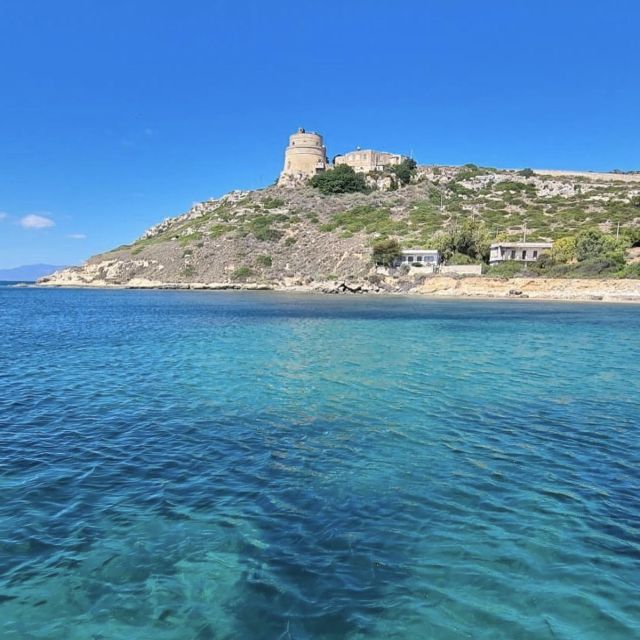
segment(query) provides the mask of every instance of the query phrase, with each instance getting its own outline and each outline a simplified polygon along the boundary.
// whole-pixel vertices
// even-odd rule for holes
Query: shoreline
[[[417,296],[435,299],[442,298],[454,299],[519,300],[567,302],[590,302],[640,304],[640,280],[520,278],[492,278],[484,276],[466,277],[434,276],[418,284],[398,283],[377,287],[365,282],[348,283],[344,281],[322,281],[310,283],[243,283],[239,282],[187,283],[162,282],[138,279],[125,283],[63,281],[37,282],[34,286],[38,288],[82,288],[105,289],[217,291],[268,291],[290,293],[310,293],[328,295],[372,295]]]

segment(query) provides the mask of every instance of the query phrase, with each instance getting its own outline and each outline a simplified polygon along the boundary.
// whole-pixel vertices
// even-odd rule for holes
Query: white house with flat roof
[[[532,262],[536,261],[541,255],[551,249],[553,245],[551,242],[501,242],[490,245],[490,253],[489,264],[496,264],[507,261]]]
[[[424,266],[434,268],[440,263],[440,255],[437,250],[427,249],[408,249],[402,251],[401,255],[395,261],[395,266],[400,266],[405,265],[412,266]]]

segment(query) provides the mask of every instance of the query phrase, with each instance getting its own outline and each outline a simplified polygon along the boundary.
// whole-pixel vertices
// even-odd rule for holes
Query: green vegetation
[[[286,203],[284,199],[278,198],[268,198],[262,201],[262,206],[266,209],[273,209],[283,207]]]
[[[309,184],[313,187],[318,189],[324,195],[344,193],[361,192],[367,192],[368,190],[365,179],[363,175],[355,172],[353,168],[347,165],[339,165],[332,169],[318,174],[314,176],[309,180]]]
[[[246,266],[242,266],[235,269],[232,274],[232,280],[237,281],[243,281],[252,276],[254,272],[250,267]]]
[[[322,251],[332,251],[328,240],[352,239],[354,247],[363,242],[357,235],[369,236],[366,244],[392,240],[400,245],[440,249],[448,264],[466,264],[487,261],[490,242],[521,240],[525,229],[528,240],[554,240],[554,247],[535,264],[491,267],[486,272],[497,274],[511,272],[563,277],[605,275],[620,277],[638,277],[639,266],[627,263],[629,247],[640,246],[640,198],[637,184],[572,177],[536,176],[531,169],[502,172],[469,164],[459,168],[434,168],[437,186],[426,179],[415,180],[416,169],[414,161],[406,160],[395,167],[388,167],[383,174],[391,177],[398,189],[392,193],[377,190],[368,196],[365,177],[343,164],[310,180],[315,192],[304,188],[289,192],[276,188],[256,192],[239,200],[205,203],[191,215],[162,226],[160,232],[120,248],[135,256],[164,243],[171,256],[183,256],[195,264],[213,250],[214,241],[224,237],[246,256],[259,255],[250,262],[256,272],[272,266],[270,253],[276,254],[279,248],[256,245],[253,240],[271,244],[281,241],[280,251],[319,231],[334,234],[319,245]],[[163,250],[154,252],[153,257],[163,258]],[[387,260],[383,251],[374,261]],[[208,253],[196,249],[208,245]],[[249,263],[249,257],[238,260]],[[318,197],[318,192],[330,197]]]
[[[390,167],[390,172],[397,178],[401,185],[408,185],[416,172],[417,164],[412,158],[405,158],[400,164]]]
[[[434,234],[431,239],[431,246],[439,251],[447,263],[454,255],[465,256],[473,262],[488,261],[490,247],[492,240],[490,233],[484,224],[468,218],[459,223],[450,224],[444,229]]]
[[[337,229],[353,234],[363,231],[369,234],[377,233],[381,235],[397,234],[401,234],[405,232],[407,228],[406,221],[396,222],[391,217],[390,211],[385,208],[377,208],[371,205],[361,205],[353,208],[347,211],[334,214],[331,218],[329,222],[321,226],[320,230],[324,232],[331,232]]]
[[[514,261],[506,261],[504,262],[486,267],[483,271],[485,274],[494,277],[500,277],[511,278],[522,274],[525,267],[525,263]]]
[[[198,231],[182,236],[181,235],[178,239],[179,244],[183,247],[193,242],[198,241],[202,239],[202,233]]]
[[[568,236],[558,240],[548,255],[544,255],[535,263],[528,267],[535,273],[551,277],[634,277],[638,270],[638,265],[625,265],[625,253],[632,245],[635,233],[623,234],[618,238],[604,233],[596,228],[583,230],[574,236]]]
[[[372,259],[376,265],[389,266],[401,255],[401,248],[399,242],[394,239],[388,239],[384,240],[379,240],[372,245]]]
[[[218,238],[222,236],[231,230],[230,226],[226,224],[219,223],[211,226],[208,231],[208,236],[213,239]]]
[[[277,221],[275,216],[262,215],[258,215],[250,220],[247,225],[249,232],[253,234],[255,238],[261,241],[278,241],[283,235],[280,230],[273,228],[273,223]]]

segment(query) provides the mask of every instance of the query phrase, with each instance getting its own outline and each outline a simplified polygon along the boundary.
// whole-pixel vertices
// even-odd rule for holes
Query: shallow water
[[[93,291],[0,289],[0,637],[10,639],[353,639],[368,638],[436,639],[628,639],[640,637],[640,429],[639,364],[640,307],[626,306],[310,296],[263,293]]]

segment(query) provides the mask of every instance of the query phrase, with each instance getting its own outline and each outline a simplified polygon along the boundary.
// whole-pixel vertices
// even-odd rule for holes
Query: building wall
[[[491,246],[489,264],[506,261],[532,262],[537,260],[543,253],[548,251],[551,247],[551,243],[543,243],[539,244],[529,243],[525,246],[521,243],[506,243],[496,246]]]
[[[285,159],[279,182],[285,182],[293,178],[301,178],[310,177],[319,172],[326,170],[327,164],[326,150],[321,135],[314,132],[307,132],[303,129],[300,129],[289,137],[289,144],[285,151]]]
[[[444,275],[446,274],[453,275],[471,275],[478,276],[482,274],[482,265],[444,265],[440,267],[440,273]]]
[[[372,150],[359,150],[359,149],[336,157],[333,163],[337,166],[343,164],[350,166],[357,172],[365,172],[380,170],[387,166],[397,165],[401,163],[405,156]]]

